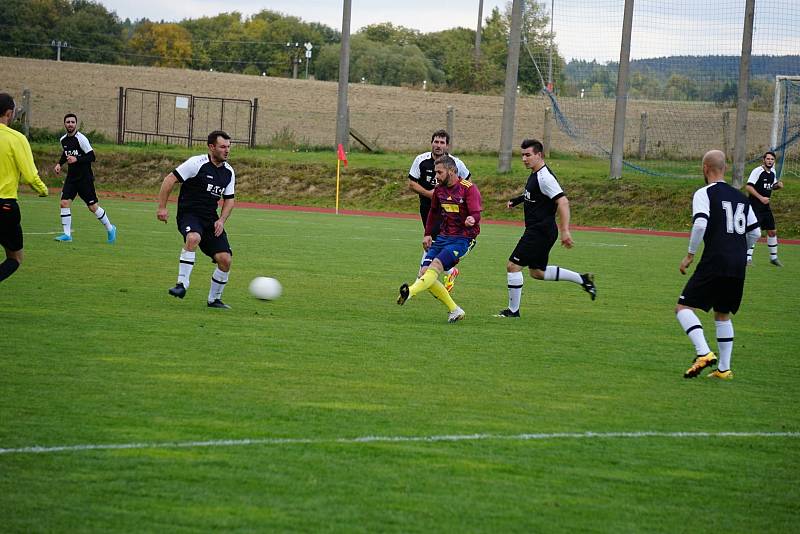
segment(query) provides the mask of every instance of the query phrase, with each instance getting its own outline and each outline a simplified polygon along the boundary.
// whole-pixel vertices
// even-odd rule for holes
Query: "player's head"
[[[774,166],[776,159],[776,153],[772,151],[768,151],[764,153],[763,158],[764,168],[769,169]]]
[[[445,154],[449,151],[450,137],[446,130],[441,129],[434,132],[431,137],[431,152],[436,159]]]
[[[10,124],[14,119],[16,109],[14,101],[10,94],[6,93],[0,93],[0,117],[4,122],[7,120],[6,124]]]
[[[452,185],[458,178],[458,168],[455,159],[448,155],[444,155],[436,159],[435,164],[435,170],[437,182],[441,184]]]
[[[210,154],[212,160],[218,163],[224,162],[228,159],[231,142],[230,143],[231,137],[226,132],[219,130],[215,130],[210,133],[207,138],[209,154]]]
[[[521,156],[524,165],[530,169],[539,169],[543,164],[543,154],[544,148],[542,143],[535,139],[524,139],[520,145],[522,150]]]
[[[724,175],[727,166],[724,152],[720,150],[710,150],[703,156],[702,163],[704,178],[706,183],[724,180]]]
[[[73,134],[77,129],[77,116],[73,113],[67,113],[64,117],[64,126],[66,130],[69,134]]]

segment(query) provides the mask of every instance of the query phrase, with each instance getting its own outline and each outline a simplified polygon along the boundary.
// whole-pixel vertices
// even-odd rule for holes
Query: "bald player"
[[[685,275],[702,240],[704,244],[701,260],[680,295],[675,311],[679,323],[695,346],[696,356],[692,364],[684,373],[684,378],[695,378],[705,368],[718,363],[717,368],[706,377],[727,380],[732,379],[731,362],[734,332],[730,316],[738,311],[742,298],[746,267],[746,251],[760,236],[759,224],[746,197],[723,180],[726,167],[724,152],[712,149],[704,155],[702,162],[703,175],[707,185],[696,191],[693,198],[693,222],[687,254],[680,264],[679,271]],[[695,309],[707,312],[713,308],[714,312],[719,360],[709,347]]]

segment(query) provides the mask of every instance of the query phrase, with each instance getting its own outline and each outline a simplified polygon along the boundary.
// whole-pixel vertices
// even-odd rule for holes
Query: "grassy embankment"
[[[703,184],[701,177],[689,178],[653,177],[626,170],[622,180],[608,180],[608,164],[606,160],[554,154],[548,161],[570,198],[573,225],[602,226],[680,231],[688,231],[691,221],[691,194]],[[265,149],[251,150],[235,147],[230,160],[237,173],[237,199],[278,204],[333,207],[335,195],[335,154],[331,152],[311,152]],[[373,154],[354,152],[349,155],[349,166],[342,170],[340,208],[416,213],[415,197],[406,188],[407,172],[414,155],[402,153]],[[98,161],[94,164],[98,190],[155,194],[164,175],[189,156],[203,152],[201,147],[190,149],[173,146],[122,146],[97,144]],[[520,220],[521,214],[517,210],[507,211],[505,201],[521,191],[527,173],[515,156],[511,174],[498,174],[496,154],[462,154],[483,196],[485,217],[491,219]],[[776,194],[773,208],[781,237],[800,238],[800,181],[787,179],[785,189]],[[50,186],[59,187],[61,183],[51,169],[58,156],[57,145],[52,143],[34,143],[34,153],[44,179]],[[699,162],[648,162],[647,167],[656,169],[667,164],[673,173],[677,167],[687,174],[698,174]]]

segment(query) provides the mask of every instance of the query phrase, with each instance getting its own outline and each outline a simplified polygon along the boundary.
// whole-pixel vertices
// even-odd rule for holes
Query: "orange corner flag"
[[[337,153],[338,160],[342,161],[346,167],[348,163],[347,157],[343,148],[343,147],[342,143],[338,144]]]

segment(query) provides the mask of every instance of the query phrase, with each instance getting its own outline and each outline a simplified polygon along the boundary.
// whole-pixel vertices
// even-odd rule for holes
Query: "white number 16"
[[[731,233],[744,234],[746,227],[746,218],[744,213],[745,205],[737,202],[735,211],[730,201],[722,201],[722,206],[725,212],[726,218],[726,227],[727,233]]]

